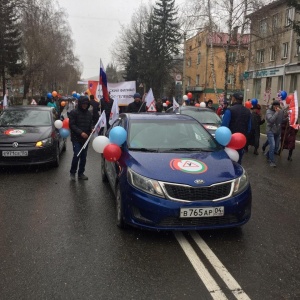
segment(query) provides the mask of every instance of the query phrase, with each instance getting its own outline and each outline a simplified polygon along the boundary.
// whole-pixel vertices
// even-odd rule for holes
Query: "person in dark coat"
[[[139,93],[135,93],[133,97],[134,99],[134,101],[129,104],[127,108],[127,112],[130,113],[146,112],[147,108],[146,107],[146,103],[141,101],[141,95]]]
[[[281,152],[283,149],[287,149],[289,151],[287,160],[292,161],[292,156],[294,148],[295,150],[295,145],[296,137],[298,130],[289,125],[289,121],[287,120],[285,120],[281,125]]]
[[[100,105],[101,115],[103,111],[105,111],[106,119],[106,130],[108,130],[109,129],[111,125],[109,124],[110,116],[114,101],[110,96],[110,92],[108,101],[103,98],[100,99]],[[99,135],[103,135],[104,133],[104,128],[103,126],[100,130]]]
[[[78,105],[76,109],[72,110],[69,114],[69,125],[71,132],[71,139],[73,146],[73,157],[71,165],[70,174],[71,180],[75,180],[75,176],[78,168],[78,179],[85,180],[89,178],[84,175],[88,146],[87,144],[84,150],[82,148],[92,131],[93,124],[91,112],[88,109],[90,105],[88,97],[84,96],[80,96],[78,101]],[[82,150],[78,158],[77,156],[81,149]],[[79,164],[79,170],[78,167],[78,162]]]
[[[249,109],[242,105],[243,99],[243,95],[237,92],[232,95],[232,106],[225,111],[222,121],[222,126],[226,126],[230,129],[232,134],[237,132],[242,133],[246,138],[251,129],[251,113]],[[238,163],[241,164],[244,152],[244,148],[237,150],[239,154],[239,158]]]
[[[92,110],[93,122],[93,126],[95,126],[99,119],[100,103],[100,102],[95,100],[94,95],[90,95],[90,105],[91,105],[93,109]]]
[[[206,107],[214,111],[215,113],[216,110],[214,106],[213,108],[213,102],[210,98],[207,102],[206,106],[208,106]]]
[[[265,123],[265,119],[262,119],[261,114],[261,107],[258,103],[257,105],[253,105],[251,114],[251,130],[247,138],[247,149],[248,151],[248,146],[254,146],[254,152],[252,152],[256,155],[258,155],[258,151],[260,138],[260,126]]]

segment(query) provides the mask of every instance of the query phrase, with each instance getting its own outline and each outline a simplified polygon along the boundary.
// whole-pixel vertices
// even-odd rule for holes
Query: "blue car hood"
[[[224,150],[221,150],[216,152],[188,153],[149,153],[129,151],[124,159],[126,160],[126,165],[140,175],[153,179],[163,181],[183,184],[187,184],[193,186],[200,186],[195,183],[195,180],[203,180],[203,184],[207,186],[218,182],[222,182],[234,179],[242,175],[244,169],[238,164],[233,162],[229,158]]]

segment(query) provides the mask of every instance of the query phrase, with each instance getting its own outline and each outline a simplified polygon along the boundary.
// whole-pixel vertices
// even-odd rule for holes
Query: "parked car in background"
[[[191,116],[197,120],[199,122],[200,122],[214,137],[216,129],[221,126],[222,121],[221,119],[215,112],[208,108],[197,107],[193,106],[181,106],[174,111],[173,112],[173,107],[169,108],[166,112],[167,113],[172,113],[183,114]]]
[[[15,106],[9,107],[3,111],[0,116],[0,165],[4,166],[15,165],[32,165],[49,163],[56,167],[59,166],[61,152],[66,150],[66,139],[61,137],[58,129],[55,128],[54,123],[57,118],[57,113],[55,109],[51,107],[41,106],[35,106]]]
[[[181,114],[167,114],[151,113],[129,114],[125,113],[120,115],[106,134],[108,137],[110,131],[117,126],[123,127],[127,132],[127,139],[121,147],[122,151],[120,159],[115,162],[107,161],[102,154],[101,163],[102,181],[108,181],[116,197],[116,219],[118,227],[123,227],[128,224],[141,228],[160,230],[194,230],[233,227],[242,225],[250,220],[252,195],[248,175],[241,165],[231,160],[224,150],[199,122],[189,116]]]

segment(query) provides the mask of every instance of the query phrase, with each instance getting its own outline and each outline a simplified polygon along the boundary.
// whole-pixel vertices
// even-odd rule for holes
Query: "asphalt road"
[[[99,156],[90,145],[86,173],[89,177],[89,181],[71,182],[69,178],[69,171],[72,154],[71,145],[69,141],[67,152],[62,155],[60,168],[0,168],[0,299],[154,299],[273,299],[300,299],[300,214],[300,145],[297,145],[292,162],[287,161],[287,151],[283,152],[282,156],[277,158],[277,168],[269,167],[263,154],[256,156],[249,151],[244,157],[243,164],[250,176],[253,192],[253,211],[251,221],[241,228],[228,230],[188,232],[175,234],[171,232],[150,232],[130,228],[124,231],[117,228],[115,221],[114,198],[110,187],[101,182]]]

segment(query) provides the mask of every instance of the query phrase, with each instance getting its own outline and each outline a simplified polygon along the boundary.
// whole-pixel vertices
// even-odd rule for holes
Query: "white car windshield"
[[[178,120],[131,120],[130,124],[128,140],[128,146],[131,150],[138,149],[149,149],[158,150],[177,149],[175,150],[185,149],[210,151],[219,150],[220,146],[216,142],[212,136],[197,122],[192,120],[186,120],[182,122],[178,122]]]

